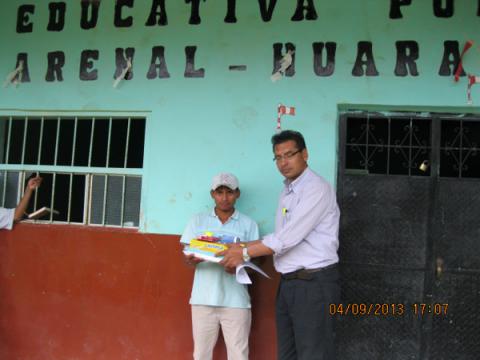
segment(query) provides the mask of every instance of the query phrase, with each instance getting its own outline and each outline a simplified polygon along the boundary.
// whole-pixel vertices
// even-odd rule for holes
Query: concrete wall
[[[67,2],[62,22],[59,7],[56,2],[13,0],[2,4],[0,42],[3,47],[0,70],[5,76],[15,68],[18,54],[27,53],[30,82],[0,89],[0,114],[114,114],[119,111],[129,114],[143,113],[148,116],[144,170],[141,231],[158,233],[180,233],[190,215],[209,206],[208,185],[213,174],[223,170],[235,172],[240,178],[243,194],[239,207],[257,220],[263,232],[271,231],[276,198],[282,183],[271,159],[270,137],[275,129],[278,103],[297,107],[297,116],[284,116],[284,128],[294,128],[304,132],[311,155],[311,166],[334,183],[337,163],[337,122],[339,109],[366,107],[373,109],[419,109],[443,111],[478,111],[477,106],[466,107],[466,77],[456,84],[453,80],[454,61],[467,39],[477,40],[478,2],[473,0],[457,1],[414,1],[410,6],[398,1],[270,1],[214,1],[198,2],[198,18],[193,5],[180,1],[102,1],[99,6],[96,27],[82,29],[81,1]],[[274,83],[270,79],[274,66],[274,44],[280,44],[284,55],[287,42],[295,46],[294,72]],[[133,78],[122,82],[115,90],[112,86],[117,49],[133,48]],[[403,57],[397,52],[396,42],[415,41],[418,51],[406,50],[406,55],[415,59],[417,74],[408,66],[406,76],[395,75],[397,61]],[[170,77],[148,79],[153,47],[163,46],[165,67]],[[366,66],[359,66],[360,76],[351,74],[358,56],[364,62],[368,56],[357,48],[361,42],[371,43],[370,65],[374,65],[379,75],[367,76]],[[315,66],[314,43],[336,43],[333,73],[321,68],[327,64],[326,50],[317,54]],[[62,52],[65,59],[60,80],[56,72],[49,74],[48,53]],[[476,44],[465,56],[465,68],[474,75],[479,67],[480,53]],[[146,26],[153,4],[155,11],[168,17],[165,25]],[[445,41],[457,42],[447,54],[450,62],[443,75],[439,74],[445,52]],[[185,77],[186,62],[192,66],[189,76],[204,68],[203,77]],[[230,65],[247,65],[246,71],[228,71]],[[292,20],[300,4],[306,7],[296,22]],[[187,59],[185,49],[194,45],[197,51]],[[95,80],[81,80],[81,69],[91,77],[97,76]],[[98,59],[86,56],[85,50],[98,51]],[[272,14],[261,10],[262,6],[271,6]],[[474,85],[473,98],[479,98],[478,90]],[[81,64],[82,54],[90,67]],[[228,3],[237,5],[228,11]]]

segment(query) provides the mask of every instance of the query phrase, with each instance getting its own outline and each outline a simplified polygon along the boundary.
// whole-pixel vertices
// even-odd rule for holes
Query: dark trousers
[[[318,272],[312,273],[310,279],[281,279],[277,293],[276,306],[277,350],[278,360],[335,360],[334,329],[334,316],[329,314],[329,304],[340,302],[340,293],[338,268],[335,267]]]

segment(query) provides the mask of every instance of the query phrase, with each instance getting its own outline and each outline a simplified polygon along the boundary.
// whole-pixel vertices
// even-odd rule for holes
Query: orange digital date
[[[337,304],[329,304],[329,311],[330,315],[341,315],[345,316],[349,315],[356,316],[390,316],[399,317],[410,313],[416,316],[435,315],[447,315],[448,309],[448,304],[444,303],[414,303],[410,305],[399,303],[346,303],[344,304],[341,303]]]
[[[364,303],[348,303],[344,304],[338,303],[340,304],[329,304],[329,311],[330,315],[342,315],[365,316],[401,316],[405,314],[406,310],[406,305],[401,303],[370,303],[372,304]]]

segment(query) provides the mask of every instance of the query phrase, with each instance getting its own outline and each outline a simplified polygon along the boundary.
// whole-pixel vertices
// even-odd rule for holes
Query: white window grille
[[[53,213],[37,222],[58,223],[68,223],[105,226],[138,227],[139,223],[145,130],[146,119],[142,117],[0,117],[0,207],[15,207],[21,197],[29,177],[38,172],[43,178],[42,186],[37,190],[28,210],[32,212],[44,206],[56,209],[58,214]]]

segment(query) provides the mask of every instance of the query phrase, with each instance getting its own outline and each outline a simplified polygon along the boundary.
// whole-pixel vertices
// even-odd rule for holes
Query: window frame
[[[429,111],[403,111],[399,110],[393,111],[385,111],[361,109],[347,109],[339,111],[339,120],[340,140],[338,144],[339,162],[339,166],[345,174],[369,176],[396,176],[419,177],[431,177],[445,179],[479,180],[480,176],[464,176],[460,167],[457,175],[444,175],[446,170],[442,166],[449,166],[441,160],[445,152],[456,150],[462,152],[466,152],[468,157],[472,151],[476,155],[480,155],[480,135],[477,142],[473,141],[474,146],[468,147],[458,146],[449,147],[443,145],[443,137],[442,133],[444,126],[447,122],[458,122],[461,131],[464,123],[468,122],[473,123],[477,123],[476,126],[480,128],[480,114],[467,113],[461,111],[448,113]],[[426,147],[430,152],[429,162],[428,166],[430,170],[426,173],[419,176],[416,174],[406,174],[393,174],[388,171],[384,173],[378,173],[370,172],[366,169],[349,168],[347,162],[347,157],[348,147],[351,146],[348,139],[348,122],[350,118],[366,119],[375,118],[402,119],[418,120],[423,119],[431,121],[430,136],[430,144]],[[460,163],[456,164],[458,166],[463,166],[462,158],[460,155]],[[369,144],[362,144],[368,147]]]
[[[52,216],[47,220],[25,220],[29,222],[44,224],[70,224],[84,226],[140,229],[143,225],[141,215],[144,181],[147,134],[147,128],[151,111],[103,111],[99,112],[83,111],[53,111],[35,110],[23,111],[16,109],[0,109],[0,119],[8,119],[19,118],[23,119],[34,118],[58,118],[57,127],[54,165],[25,164],[25,147],[27,127],[25,125],[21,158],[23,164],[12,164],[0,163],[0,172],[4,173],[11,172],[19,172],[17,195],[17,204],[24,192],[25,174],[34,172],[39,173],[49,173],[77,175],[85,175],[84,211],[83,222],[59,221],[52,220]],[[109,119],[110,125],[108,137],[110,142],[111,130],[111,123],[117,119],[139,119],[144,119],[143,158],[142,168],[77,166],[73,165],[75,154],[75,132],[78,127],[74,126],[74,136],[72,148],[72,160],[71,165],[55,165],[57,161],[58,142],[60,123],[61,119],[75,119],[76,123],[85,119]],[[92,178],[98,175],[124,177],[124,184],[127,177],[140,177],[140,188],[138,226],[125,226],[122,219],[122,225],[100,224],[90,224],[90,215],[92,204]],[[123,166],[126,166],[128,154],[128,141],[130,133],[127,127],[126,152]],[[88,162],[91,165],[93,136],[90,139]],[[3,145],[0,154],[1,159],[7,159],[8,149],[5,155]],[[41,141],[40,137],[39,152],[36,163],[40,163],[40,154]],[[10,131],[5,136],[5,141],[10,141]],[[108,153],[110,148],[108,145],[106,165],[108,165]],[[36,191],[32,202],[36,201],[37,195]],[[123,203],[122,215],[125,209],[125,203]],[[91,130],[93,134],[94,127],[92,122]],[[2,204],[5,195],[0,198]],[[68,205],[70,209],[71,198]],[[103,214],[104,220],[107,215]]]

